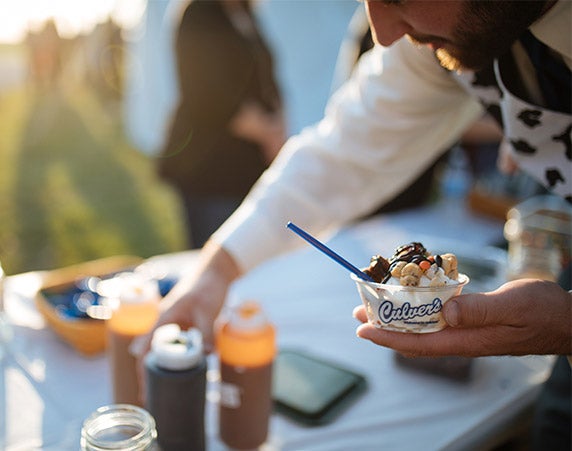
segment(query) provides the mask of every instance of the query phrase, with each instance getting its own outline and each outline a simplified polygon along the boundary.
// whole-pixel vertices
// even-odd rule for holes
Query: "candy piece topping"
[[[420,242],[412,242],[398,247],[388,260],[378,254],[371,258],[369,267],[363,270],[378,283],[385,283],[393,279],[403,286],[429,286],[433,287],[442,286],[457,280],[458,276],[458,265],[456,256],[451,253],[439,255],[431,255]]]

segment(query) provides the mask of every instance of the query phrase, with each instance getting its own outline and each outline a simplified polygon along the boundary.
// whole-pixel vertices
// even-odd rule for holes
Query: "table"
[[[269,439],[262,450],[298,450],[395,449],[404,450],[431,449],[448,450],[485,449],[500,440],[528,409],[548,375],[553,360],[552,356],[492,357],[475,359],[472,381],[461,383],[403,369],[395,365],[392,351],[357,338],[354,333],[358,323],[351,316],[352,309],[360,302],[354,284],[345,270],[309,246],[303,244],[299,250],[272,260],[236,283],[229,294],[229,304],[244,299],[257,299],[276,325],[279,346],[300,348],[353,368],[367,376],[369,384],[368,392],[332,424],[319,427],[303,427],[277,414],[271,418]],[[109,369],[105,354],[88,359],[76,353],[47,327],[34,305],[33,297],[41,282],[41,271],[7,277],[6,283],[5,316],[13,335],[0,361],[0,450],[77,450],[82,420],[95,409],[111,402]],[[357,266],[365,264],[374,253],[389,254],[398,245],[411,240],[421,241],[430,249],[449,250],[463,256],[478,256],[496,267],[496,274],[476,281],[472,289],[490,289],[503,281],[504,252],[486,246],[501,239],[503,225],[463,213],[451,229],[461,229],[464,233],[457,235],[441,220],[446,212],[434,207],[371,218],[339,231],[327,243]],[[210,451],[225,449],[217,437],[217,399],[218,375],[216,357],[211,354],[209,361],[207,404],[207,432]],[[151,258],[152,264],[163,265],[173,272],[191,270],[197,253],[190,251]],[[447,240],[438,238],[437,233],[449,236]]]

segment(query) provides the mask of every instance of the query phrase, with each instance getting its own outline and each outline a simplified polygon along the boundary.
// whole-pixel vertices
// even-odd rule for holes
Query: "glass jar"
[[[7,341],[5,337],[6,333],[7,324],[4,317],[3,286],[4,278],[4,274],[1,264],[0,267],[0,361],[2,361],[4,357],[5,353],[5,345]]]
[[[4,312],[4,282],[5,274],[1,265],[0,263],[0,316],[2,316]]]
[[[154,419],[147,411],[139,407],[127,404],[114,404],[98,408],[84,421],[81,432],[81,451],[119,450],[126,451],[157,451],[156,439],[157,435]]]
[[[4,287],[5,275],[0,264],[0,360],[2,360],[6,352],[13,335],[13,332],[10,324],[9,323],[4,310]]]
[[[572,245],[572,207],[560,197],[552,195],[534,196],[509,210],[504,229],[504,235],[508,242],[508,279],[515,279],[529,277],[555,281],[563,269],[569,265]]]

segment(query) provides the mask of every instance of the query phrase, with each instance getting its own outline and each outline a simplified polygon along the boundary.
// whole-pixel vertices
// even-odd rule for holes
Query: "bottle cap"
[[[125,272],[117,275],[111,278],[102,280],[98,283],[96,289],[99,295],[105,298],[116,299],[123,303],[132,303],[147,302],[159,299],[159,291],[157,282],[142,275],[137,273]]]
[[[134,273],[128,273],[121,279],[120,299],[122,303],[129,303],[150,302],[159,299],[159,292],[157,282]]]
[[[189,369],[197,365],[203,357],[203,349],[202,334],[198,329],[192,328],[187,331],[182,331],[177,324],[167,324],[156,329],[154,333],[151,345],[152,355],[154,356],[156,365],[162,368],[177,371]]]
[[[260,305],[255,301],[245,301],[230,311],[229,318],[229,326],[234,330],[241,332],[248,332],[261,329],[267,325],[268,323],[267,319]]]

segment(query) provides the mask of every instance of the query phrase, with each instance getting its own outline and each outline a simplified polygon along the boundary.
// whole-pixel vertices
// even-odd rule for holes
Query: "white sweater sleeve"
[[[435,161],[436,157],[453,144],[467,127],[482,114],[482,109],[439,64],[428,49],[416,47],[403,39],[389,48],[376,47],[362,58],[352,78],[333,95],[328,104],[325,116],[320,122],[288,140],[277,159],[259,180],[243,204],[215,234],[213,238],[232,254],[244,270],[249,270],[264,260],[304,243],[284,227],[289,220],[318,236],[347,223],[371,211],[400,192]]]

